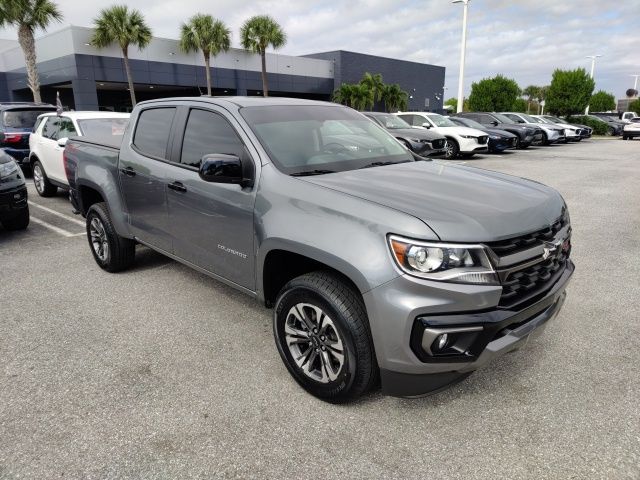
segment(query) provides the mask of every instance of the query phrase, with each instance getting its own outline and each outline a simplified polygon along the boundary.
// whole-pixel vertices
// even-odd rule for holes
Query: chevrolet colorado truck
[[[64,161],[73,205],[86,219],[89,248],[98,266],[109,272],[123,271],[134,263],[136,244],[145,245],[260,300],[273,310],[273,331],[278,352],[293,378],[310,393],[329,402],[348,402],[380,384],[385,394],[409,397],[435,392],[462,379],[497,356],[522,346],[560,312],[574,267],[570,259],[571,227],[567,207],[559,192],[537,182],[466,166],[438,162],[413,155],[384,129],[354,110],[336,104],[286,98],[202,97],[155,100],[137,103],[122,139],[71,138],[65,146]]]

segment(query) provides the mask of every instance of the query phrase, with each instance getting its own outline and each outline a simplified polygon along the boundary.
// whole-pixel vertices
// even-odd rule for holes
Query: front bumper
[[[548,321],[554,318],[561,308],[565,298],[565,289],[574,270],[573,264],[569,261],[558,281],[540,298],[525,307],[513,310],[496,308],[503,287],[434,283],[402,276],[364,295],[381,373],[382,389],[385,394],[396,396],[418,396],[432,393],[463,379],[475,370],[501,355],[525,344],[529,338],[540,333]],[[464,346],[464,351],[457,355],[429,358],[422,343],[427,329],[471,328],[474,332]]]
[[[495,152],[499,152],[503,151],[507,149],[515,149],[517,145],[517,136],[512,138],[504,138],[494,139],[490,138],[488,143],[489,151]]]
[[[27,187],[23,185],[21,186],[0,192],[0,219],[10,219],[15,217],[24,209],[28,207],[27,198]]]
[[[468,138],[458,137],[454,139],[458,142],[459,148],[459,152],[462,154],[475,153],[484,152],[488,151],[488,143],[482,144],[478,143],[477,138]]]
[[[640,137],[640,130],[629,131],[625,130],[623,133],[624,136],[632,138],[635,137]]]

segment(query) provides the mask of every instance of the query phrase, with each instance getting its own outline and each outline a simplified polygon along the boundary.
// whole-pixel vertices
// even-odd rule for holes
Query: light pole
[[[469,0],[453,0],[452,3],[463,3],[463,17],[462,34],[461,45],[460,64],[459,77],[458,90],[457,113],[462,112],[463,108],[463,96],[464,74],[465,58],[466,42],[467,20],[468,6]]]
[[[637,91],[638,79],[640,76],[640,75],[630,75],[630,76],[635,78],[634,85],[633,89]]]
[[[598,55],[593,55],[587,56],[584,58],[589,58],[592,60],[590,78],[592,79],[594,78],[594,74],[595,64],[596,58],[602,57],[602,55],[596,54]],[[586,116],[589,112],[589,103],[585,109],[585,114]]]

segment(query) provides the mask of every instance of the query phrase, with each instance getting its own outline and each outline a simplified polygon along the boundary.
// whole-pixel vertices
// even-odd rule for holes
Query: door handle
[[[132,167],[128,166],[128,167],[120,169],[120,172],[125,175],[132,177],[136,175],[136,173],[134,169]]]
[[[168,188],[178,192],[185,192],[188,190],[187,189],[182,183],[178,181],[171,182],[173,183],[168,184]]]

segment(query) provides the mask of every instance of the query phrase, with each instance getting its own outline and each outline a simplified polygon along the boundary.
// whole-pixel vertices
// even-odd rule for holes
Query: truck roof
[[[232,104],[242,107],[257,106],[285,106],[308,105],[340,106],[339,104],[328,102],[295,98],[283,97],[267,97],[257,96],[253,97],[243,96],[202,96],[198,97],[171,97],[146,101],[137,103],[143,105],[158,103],[164,103],[170,101],[194,101],[205,102],[219,105]]]

